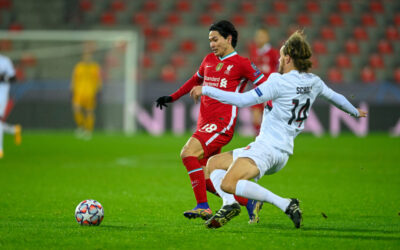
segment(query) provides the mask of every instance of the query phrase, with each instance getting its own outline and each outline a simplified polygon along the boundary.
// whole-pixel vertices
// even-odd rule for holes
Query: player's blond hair
[[[297,30],[288,38],[284,45],[283,51],[284,55],[288,55],[294,60],[294,65],[299,72],[307,72],[312,67],[312,63],[310,60],[312,53],[311,48],[309,44],[306,40],[306,38],[302,30]]]

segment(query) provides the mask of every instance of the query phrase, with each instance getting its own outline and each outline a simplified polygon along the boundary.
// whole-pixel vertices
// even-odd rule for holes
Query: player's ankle
[[[209,208],[208,202],[201,202],[203,203],[198,203],[196,207],[196,208],[207,209]]]

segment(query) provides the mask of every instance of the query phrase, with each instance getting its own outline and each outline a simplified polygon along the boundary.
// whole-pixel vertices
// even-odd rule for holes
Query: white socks
[[[237,203],[233,195],[231,194],[225,193],[227,192],[222,191],[221,186],[221,182],[227,171],[225,170],[220,169],[216,169],[211,173],[210,178],[214,186],[214,187],[219,195],[223,200],[223,206],[228,205],[230,205],[234,203]]]
[[[236,186],[236,195],[244,197],[251,199],[270,203],[278,207],[279,208],[284,212],[285,212],[291,200],[283,198],[277,195],[276,195],[265,188],[256,183],[246,180],[239,180]],[[213,187],[216,187],[215,183]]]
[[[270,203],[278,207],[284,212],[290,203],[290,199],[283,198],[271,192],[265,188],[256,183],[246,180],[239,180],[236,186],[236,195],[244,197],[251,199]],[[234,196],[225,192],[221,190],[221,183],[227,171],[226,170],[216,169],[211,173],[210,178],[217,192],[223,200],[223,205],[230,205],[236,202]]]

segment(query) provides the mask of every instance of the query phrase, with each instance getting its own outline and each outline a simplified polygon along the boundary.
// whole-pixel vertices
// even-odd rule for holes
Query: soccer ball
[[[98,201],[94,200],[84,200],[76,207],[75,214],[76,221],[81,225],[98,226],[102,222],[104,215],[104,211],[102,206]]]

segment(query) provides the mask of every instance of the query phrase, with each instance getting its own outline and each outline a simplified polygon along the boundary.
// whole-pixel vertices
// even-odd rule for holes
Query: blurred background
[[[11,94],[15,105],[7,120],[13,123],[20,123],[27,129],[75,129],[71,105],[71,94],[70,87],[73,68],[89,45],[94,60],[100,65],[103,86],[98,95],[96,129],[127,132],[146,131],[152,134],[160,134],[170,130],[178,135],[193,128],[196,122],[198,107],[186,97],[173,105],[165,113],[155,109],[153,103],[158,96],[171,94],[196,72],[203,58],[209,53],[208,28],[215,21],[226,19],[231,21],[239,31],[238,53],[247,57],[256,30],[262,26],[268,29],[272,47],[279,49],[285,39],[296,29],[303,28],[313,49],[313,72],[321,76],[330,87],[342,93],[356,105],[362,105],[370,111],[370,118],[363,124],[337,114],[327,103],[319,102],[314,106],[307,130],[317,135],[327,132],[337,134],[343,129],[362,135],[372,131],[382,131],[400,136],[400,1],[396,0],[307,0],[303,1],[289,0],[130,0],[0,0],[0,51],[11,58],[17,71],[18,84],[12,86]],[[250,111],[242,108],[239,120],[239,132],[251,135]]]

